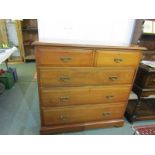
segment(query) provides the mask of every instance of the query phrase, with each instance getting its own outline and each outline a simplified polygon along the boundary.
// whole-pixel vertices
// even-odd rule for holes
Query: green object
[[[11,86],[13,86],[15,82],[14,83],[14,78],[12,73],[7,72],[1,75],[0,76],[0,83],[3,83],[4,84],[6,89],[9,89],[13,87]]]

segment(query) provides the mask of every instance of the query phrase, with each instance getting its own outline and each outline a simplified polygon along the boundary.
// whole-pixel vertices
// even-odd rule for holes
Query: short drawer
[[[104,85],[123,84],[130,84],[132,83],[135,72],[135,69],[131,68],[105,68],[91,67],[89,68],[57,68],[39,69],[39,78],[40,86],[42,87],[61,86],[79,86],[98,85]]]
[[[46,107],[49,106],[58,106],[73,105],[92,104],[101,104],[115,102],[117,102],[126,101],[128,98],[131,85],[124,86],[118,85],[117,87],[107,86],[101,86],[83,87],[56,87],[48,89],[41,88],[40,91],[41,102],[42,106]]]
[[[141,57],[141,53],[139,52],[131,52],[123,51],[125,52],[121,51],[122,52],[118,51],[111,51],[101,50],[97,50],[96,53],[95,62],[95,66],[116,66],[114,67],[121,66],[137,66],[139,64]]]
[[[43,120],[42,121],[43,125],[50,125],[74,123],[85,122],[94,121],[98,121],[114,119],[122,118],[124,113],[124,103],[119,103],[117,104],[112,104],[108,105],[108,106],[103,104],[91,105],[87,105],[75,106],[59,108],[42,108],[42,116]]]
[[[94,58],[92,50],[86,49],[66,48],[42,47],[38,47],[36,51],[37,62],[39,66],[58,66],[56,67],[62,66],[66,67],[67,66],[73,67],[87,66],[93,66]]]

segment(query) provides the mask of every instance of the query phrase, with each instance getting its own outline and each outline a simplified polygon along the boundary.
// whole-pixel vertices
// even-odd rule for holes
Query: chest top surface
[[[145,51],[146,49],[147,48],[136,46],[138,45],[132,46],[114,46],[100,45],[96,45],[80,44],[69,44],[53,43],[48,43],[35,41],[34,43],[33,41],[33,45],[38,46],[42,46],[57,47],[72,48],[88,48],[103,49],[108,49],[115,50],[113,49],[123,50],[127,50],[131,51],[134,50],[134,51],[136,50],[141,51]]]

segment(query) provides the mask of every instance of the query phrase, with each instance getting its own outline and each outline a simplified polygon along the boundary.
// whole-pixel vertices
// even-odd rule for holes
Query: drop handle
[[[65,82],[71,79],[72,78],[68,77],[63,76],[59,78],[60,80],[61,81]]]
[[[60,60],[64,62],[67,62],[72,60],[72,58],[70,57],[61,57]]]
[[[60,101],[63,102],[68,101],[70,97],[68,96],[62,96],[64,97],[60,97]]]
[[[114,96],[110,95],[105,97],[108,99],[109,99],[109,100],[114,98]]]
[[[59,119],[62,121],[66,121],[70,118],[68,116],[60,115]]]
[[[111,114],[111,112],[104,112],[103,111],[102,116],[110,116]]]
[[[116,76],[111,76],[108,78],[112,81],[114,81],[118,79],[118,77]]]
[[[114,62],[117,63],[119,63],[123,61],[123,59],[121,58],[114,58]]]

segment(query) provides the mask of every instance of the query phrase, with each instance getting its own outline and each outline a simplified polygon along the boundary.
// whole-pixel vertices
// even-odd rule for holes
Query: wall
[[[129,45],[133,31],[135,20],[122,19],[112,20],[114,19],[107,20],[103,19],[103,20],[92,22],[94,21],[55,21],[49,18],[47,19],[38,19],[39,39],[39,41],[45,42],[64,43],[75,43],[90,44],[94,44],[115,45]]]

